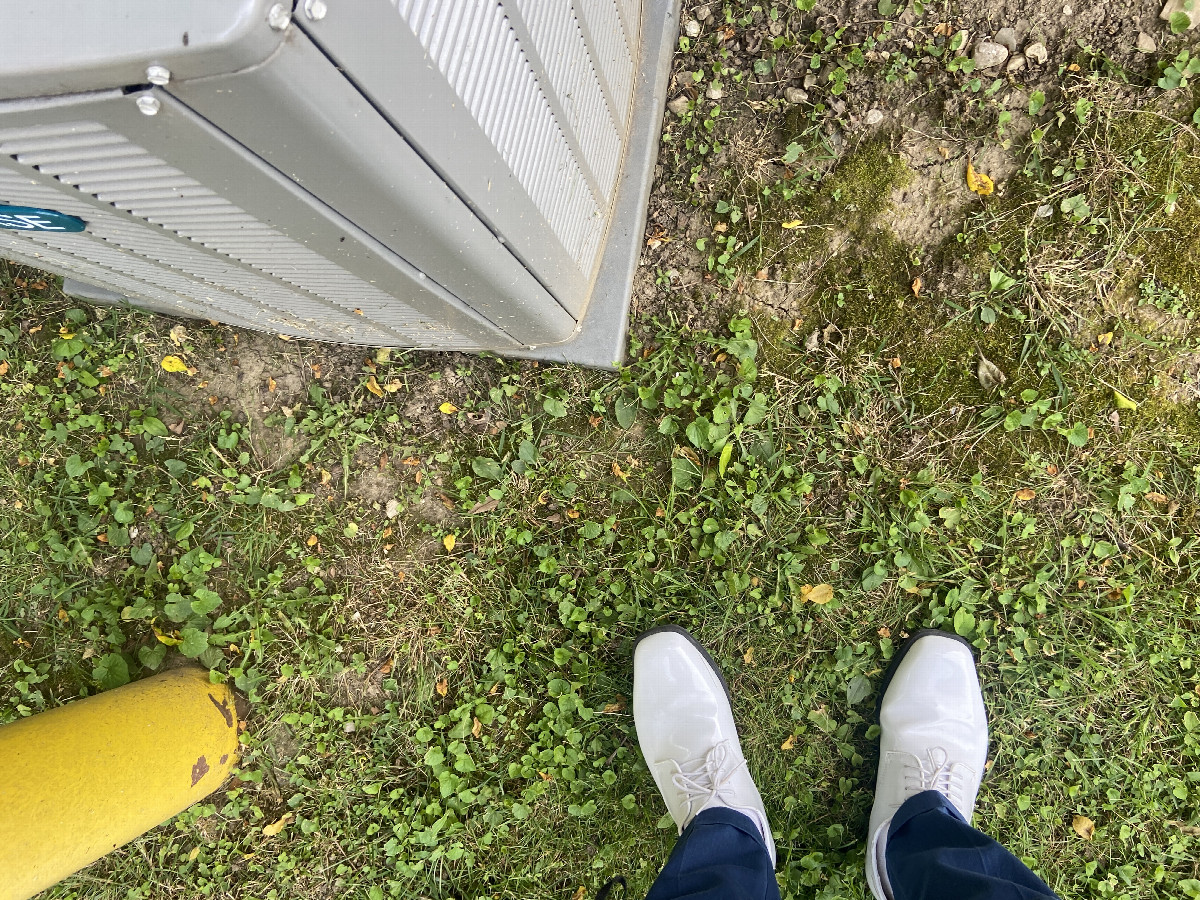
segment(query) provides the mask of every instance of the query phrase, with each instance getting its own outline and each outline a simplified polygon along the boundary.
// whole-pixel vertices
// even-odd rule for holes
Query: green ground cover
[[[632,639],[668,620],[692,629],[723,666],[779,847],[784,897],[864,897],[863,842],[873,785],[875,685],[904,634],[924,625],[957,631],[978,648],[993,740],[976,823],[1016,851],[1064,897],[1200,898],[1200,421],[1194,389],[1198,339],[1190,225],[1200,210],[1191,99],[1139,113],[1110,98],[1116,74],[1088,66],[1046,113],[1061,129],[1027,141],[1008,189],[964,212],[962,228],[936,247],[902,247],[880,230],[886,202],[853,221],[868,254],[890,240],[901,262],[822,267],[800,326],[745,307],[733,284],[763,263],[753,252],[723,261],[731,285],[712,329],[692,330],[671,317],[679,290],[661,277],[656,308],[638,318],[627,368],[616,375],[506,360],[301,345],[214,326],[78,306],[39,274],[0,263],[0,533],[0,721],[25,716],[192,658],[251,699],[241,767],[228,788],[48,892],[54,898],[585,897],[616,873],[640,896],[664,862],[675,837],[638,750],[630,710]],[[238,356],[261,376],[248,403],[210,390]],[[678,185],[678,194],[746,243],[729,203]],[[812,219],[848,194],[814,180],[805,209]],[[956,287],[913,296],[913,265],[933,284],[955,272]],[[830,177],[849,179],[855,160],[886,158],[888,144],[870,143]],[[1003,371],[1005,383],[985,388],[977,376],[981,351]],[[791,250],[799,268],[811,250],[807,237]],[[812,343],[810,324],[840,328]],[[676,127],[721,133],[698,119]],[[165,372],[168,354],[192,369]]]

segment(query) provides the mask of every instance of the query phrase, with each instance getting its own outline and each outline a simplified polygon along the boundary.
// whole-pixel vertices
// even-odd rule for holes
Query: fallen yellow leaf
[[[268,381],[268,391],[273,394],[277,388],[277,384],[274,378],[269,376]]]
[[[586,896],[586,890],[585,886],[580,885],[574,893],[571,900],[583,900]]]
[[[458,411],[458,408],[453,404],[448,401],[442,403],[439,407],[440,412],[447,415],[452,414]]]
[[[1118,409],[1135,410],[1138,408],[1139,404],[1118,390],[1114,389],[1114,398],[1115,404]]]
[[[1145,496],[1147,500],[1160,505],[1164,505],[1169,502],[1169,498],[1165,495],[1159,492],[1148,492]]]
[[[994,182],[989,176],[981,172],[977,172],[974,168],[972,162],[968,159],[966,174],[966,180],[969,190],[976,193],[981,196],[987,196],[992,194],[994,190]]]
[[[161,362],[161,367],[166,371],[174,373],[180,373],[187,372],[188,366],[179,356],[169,355],[163,358]]]
[[[5,360],[0,362],[0,376],[6,375],[9,370],[9,361]]]
[[[781,223],[783,224],[780,226],[785,229],[794,229],[798,227],[802,224],[802,220],[796,219]]]
[[[612,466],[613,474],[623,480],[627,480],[628,475],[620,466],[617,461],[613,461]]]
[[[745,650],[744,655],[744,665],[750,665],[753,663],[754,653],[754,648],[751,646]]]
[[[383,391],[378,383],[375,375],[370,375],[366,382],[366,386],[369,392],[378,397],[383,398]]]
[[[477,717],[473,718],[472,736],[477,739],[481,737],[483,727],[481,720]]]
[[[1086,816],[1080,815],[1074,815],[1072,822],[1072,829],[1083,839],[1089,841],[1093,838],[1095,828],[1095,824],[1091,819]]]
[[[919,298],[923,284],[922,279],[918,275],[912,282],[911,288],[914,296]]]
[[[805,585],[801,587],[801,598],[818,605],[825,605],[833,599],[834,593],[832,586],[826,583],[822,583],[815,586]]]
[[[263,827],[263,835],[269,837],[277,836],[294,816],[294,814],[289,812],[285,814],[276,821]]]
[[[456,536],[453,534],[447,534],[443,539],[443,545],[448,552],[452,552],[456,544]]]
[[[436,691],[439,696],[444,697],[448,694],[448,683],[447,678],[443,677],[438,679],[435,686]]]
[[[1028,502],[1036,497],[1036,491],[1029,488],[1023,488],[1015,492],[1015,498],[1021,502]]]
[[[790,735],[781,745],[781,750],[790,750],[794,748],[795,744],[795,735]]]

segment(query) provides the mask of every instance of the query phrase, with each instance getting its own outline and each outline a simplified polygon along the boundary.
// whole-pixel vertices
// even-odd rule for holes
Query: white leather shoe
[[[971,646],[956,635],[936,630],[918,631],[901,649],[885,677],[885,685],[879,707],[880,755],[875,799],[869,823],[866,870],[868,885],[876,900],[893,900],[885,864],[887,834],[893,815],[908,798],[929,789],[939,791],[970,823],[987,756],[988,735],[986,715]]]
[[[691,635],[682,628],[666,625],[640,635],[635,644],[633,706],[635,725],[642,753],[680,834],[700,811],[714,807],[727,807],[751,818],[764,837],[773,867],[776,861],[775,847],[762,799],[748,770],[734,723],[728,688],[715,662]]]

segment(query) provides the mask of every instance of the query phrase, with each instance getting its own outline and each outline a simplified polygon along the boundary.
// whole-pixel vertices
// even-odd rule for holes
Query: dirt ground
[[[634,322],[673,315],[686,324],[712,328],[731,306],[759,306],[785,318],[802,315],[813,290],[810,279],[787,274],[776,257],[766,256],[756,278],[741,278],[725,287],[705,269],[705,254],[695,248],[696,241],[713,232],[713,205],[729,194],[730,184],[767,183],[780,175],[779,159],[795,136],[792,121],[803,118],[809,138],[799,163],[826,174],[857,149],[882,139],[907,167],[905,183],[892,185],[880,220],[904,246],[929,251],[959,231],[965,211],[981,201],[968,190],[963,174],[968,160],[995,180],[999,197],[1021,163],[1011,148],[1037,124],[1029,113],[1030,95],[1061,96],[1063,74],[1079,71],[1079,60],[1096,57],[1131,83],[1121,96],[1135,106],[1153,92],[1137,85],[1157,78],[1156,60],[1188,37],[1172,35],[1158,3],[1135,0],[1112,4],[1080,4],[1071,0],[995,3],[973,2],[928,4],[919,17],[911,5],[889,21],[880,15],[881,4],[871,1],[819,5],[809,12],[793,12],[775,21],[761,10],[748,25],[724,21],[719,3],[686,3],[682,19],[696,36],[688,52],[678,53],[668,98],[692,101],[697,117],[720,105],[722,147],[694,177],[695,185],[684,185],[665,144],[648,214],[648,242],[641,259],[634,295]],[[999,65],[975,70],[988,87],[986,111],[945,72],[945,62],[920,53],[922,46],[945,46],[958,38],[957,54],[973,58],[983,42],[1005,44],[1006,57]],[[861,67],[849,68],[844,91],[834,96],[828,79],[837,57],[829,52],[814,70],[812,33],[839,34],[839,46],[867,46]],[[830,258],[855,250],[835,219],[803,223],[822,232]],[[753,70],[774,39],[798,36],[793,46],[780,50],[768,75]],[[714,62],[728,67],[724,94],[715,101],[703,90]],[[667,112],[666,131],[680,130],[678,113]],[[997,130],[997,117],[1004,111],[1011,118]],[[751,225],[755,211],[751,203],[745,211]],[[706,76],[698,85],[693,71]]]

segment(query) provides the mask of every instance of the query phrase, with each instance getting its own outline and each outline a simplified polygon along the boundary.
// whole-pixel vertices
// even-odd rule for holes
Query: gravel
[[[1018,43],[1017,33],[1014,28],[1008,27],[1003,27],[997,31],[993,39],[995,43],[1000,45],[1007,49],[1010,54],[1015,53],[1017,49]]]
[[[1004,63],[1009,58],[1009,50],[1000,44],[989,40],[982,40],[976,46],[972,58],[978,68],[987,69],[996,67]]]
[[[1049,55],[1045,44],[1039,41],[1030,44],[1025,47],[1024,53],[1028,60],[1033,64],[1038,65],[1042,65],[1047,62]]]

